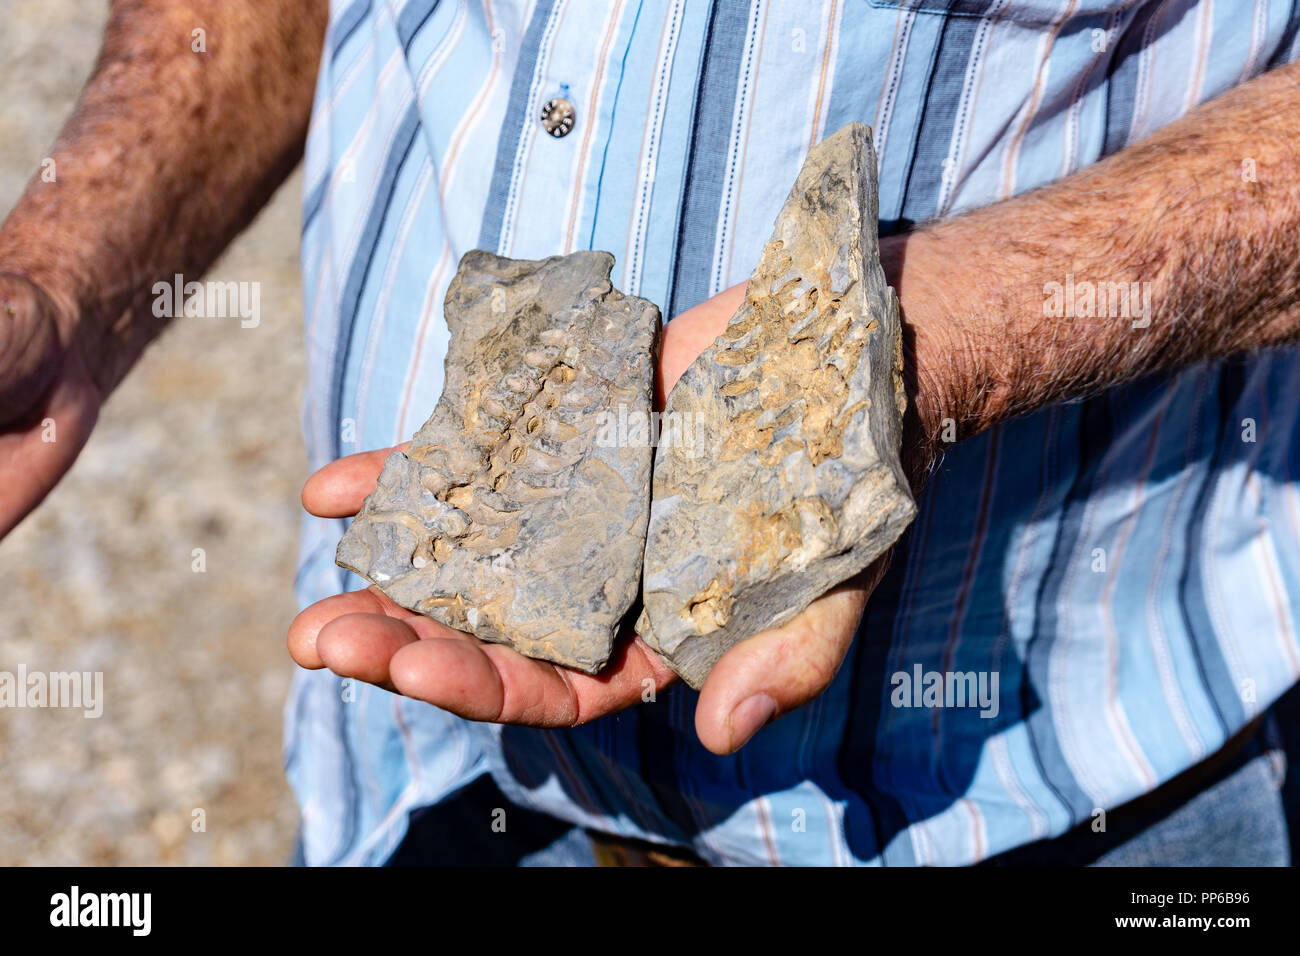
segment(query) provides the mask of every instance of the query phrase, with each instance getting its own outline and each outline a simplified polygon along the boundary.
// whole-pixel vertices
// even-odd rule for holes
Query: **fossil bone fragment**
[[[487,641],[507,643],[526,655],[594,673],[606,663],[620,620],[637,596],[648,513],[652,450],[648,442],[610,441],[610,416],[649,417],[659,311],[651,302],[619,293],[609,282],[614,257],[605,252],[580,252],[535,262],[505,259],[479,250],[465,255],[446,297],[445,315],[451,333],[443,396],[407,451],[390,455],[373,491],[337,548],[337,563],[368,578],[398,604]]]
[[[680,416],[694,426],[695,442],[660,448],[655,464],[639,633],[689,685],[699,688],[717,659],[737,642],[787,622],[817,597],[864,568],[896,541],[915,514],[915,504],[900,462],[901,419],[905,406],[898,302],[878,262],[876,163],[868,127],[852,123],[812,149],[779,216],[741,306],[719,338],[691,365],[668,397],[665,418]]]

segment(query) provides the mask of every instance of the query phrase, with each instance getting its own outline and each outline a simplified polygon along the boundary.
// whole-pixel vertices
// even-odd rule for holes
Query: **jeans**
[[[1281,780],[1273,753],[1262,753],[1246,762],[1241,768],[1121,844],[1101,854],[1092,865],[1101,866],[1290,866],[1289,830],[1281,796]]]
[[[1062,836],[1017,848],[985,862],[987,866],[1289,866],[1291,861],[1290,836],[1282,789],[1285,757],[1277,750],[1264,750],[1256,739],[1226,771],[1203,789],[1173,803],[1126,814],[1123,807],[1111,814],[1104,832],[1096,832],[1088,822]]]

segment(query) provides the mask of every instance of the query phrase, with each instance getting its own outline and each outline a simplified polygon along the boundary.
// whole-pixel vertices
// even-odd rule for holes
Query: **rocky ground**
[[[296,814],[281,769],[281,708],[292,670],[282,638],[294,610],[291,591],[299,490],[307,468],[297,425],[302,373],[297,251],[300,180],[295,176],[213,271],[210,278],[261,283],[261,323],[244,329],[237,320],[178,319],[110,400],[80,461],[41,508],[0,545],[0,671],[103,671],[104,711],[96,720],[71,711],[0,709],[0,864],[275,864],[289,858]],[[93,64],[106,5],[102,0],[6,0],[0,32],[0,211],[8,209],[39,164]],[[194,571],[194,549],[204,549],[206,571]]]

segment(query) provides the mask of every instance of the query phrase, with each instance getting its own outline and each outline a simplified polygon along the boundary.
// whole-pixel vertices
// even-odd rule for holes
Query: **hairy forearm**
[[[54,301],[103,392],[117,384],[164,321],[153,315],[150,290],[155,282],[179,272],[196,279],[256,213],[300,158],[327,15],[327,0],[114,0],[97,68],[52,151],[53,182],[37,173],[0,231],[0,271],[30,279]]]
[[[925,434],[934,436],[949,418],[959,439],[1026,411],[1103,389],[1147,373],[1297,340],[1300,330],[1300,64],[1267,73],[1203,106],[1148,138],[1056,184],[926,228],[885,244],[884,254],[909,317],[918,413]]]

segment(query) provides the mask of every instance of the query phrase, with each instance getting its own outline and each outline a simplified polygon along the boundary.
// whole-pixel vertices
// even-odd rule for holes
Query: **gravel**
[[[281,768],[281,707],[293,669],[282,638],[295,610],[291,590],[301,487],[307,468],[297,423],[303,376],[300,282],[297,259],[300,180],[294,176],[209,275],[212,280],[260,282],[261,323],[244,329],[237,319],[177,319],[108,402],[92,440],[73,469],[42,506],[0,545],[0,671],[97,671],[103,674],[103,714],[95,719],[71,709],[0,709],[0,864],[279,864],[289,859],[297,816]],[[0,209],[8,210],[40,163],[93,64],[107,5],[100,0],[6,0],[0,51]],[[195,549],[202,549],[205,570],[195,571]]]

